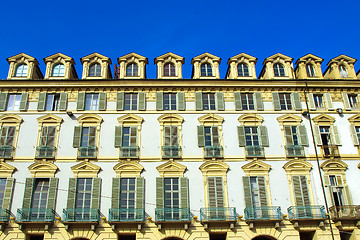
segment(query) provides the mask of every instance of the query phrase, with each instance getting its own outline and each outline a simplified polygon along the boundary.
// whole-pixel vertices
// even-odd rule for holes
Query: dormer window
[[[28,65],[24,64],[20,64],[16,69],[15,77],[27,77],[28,69]]]
[[[175,67],[175,65],[171,63],[168,63],[164,65],[164,76],[176,76]]]
[[[138,73],[138,65],[135,63],[131,63],[127,65],[126,70],[126,76],[132,76],[130,77],[139,76]]]
[[[201,65],[201,76],[213,76],[212,66],[208,63],[205,63]]]
[[[343,78],[348,78],[348,73],[344,65],[339,65],[339,69],[340,77]]]
[[[242,77],[246,76],[250,76],[249,73],[249,69],[247,64],[241,63],[240,64],[239,63],[237,67],[238,71],[238,76],[242,76]]]
[[[101,65],[97,63],[95,63],[91,65],[89,69],[89,76],[94,77],[100,77],[101,75]]]
[[[52,71],[52,75],[50,76],[57,77],[64,77],[65,75],[65,66],[62,64],[58,64],[54,66]]]
[[[277,77],[281,77],[285,76],[285,70],[283,65],[279,63],[277,63],[273,65],[274,72],[274,76]]]
[[[307,64],[306,67],[306,72],[308,77],[315,77],[315,71],[314,67],[310,64]]]

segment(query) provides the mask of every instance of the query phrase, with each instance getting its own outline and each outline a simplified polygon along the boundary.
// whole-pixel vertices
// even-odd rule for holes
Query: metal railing
[[[322,148],[324,157],[335,157],[339,156],[339,151],[337,145],[323,145],[321,146]]]
[[[14,147],[12,146],[0,146],[0,158],[12,158],[13,156],[14,151]]]
[[[236,209],[235,207],[223,207],[221,208],[201,208],[200,211],[200,220],[203,221],[236,221],[237,218]]]
[[[300,157],[304,156],[304,147],[300,145],[287,145],[285,146],[286,152],[286,156],[289,157]]]
[[[82,146],[78,147],[78,157],[81,158],[96,158],[97,150],[98,149],[94,146]]]
[[[29,221],[30,222],[53,222],[55,218],[55,211],[52,209],[45,209],[27,208],[17,209],[17,217],[18,221],[25,222]]]
[[[292,206],[287,209],[288,213],[289,219],[325,219],[326,217],[325,207],[323,206]]]
[[[6,209],[0,209],[0,222],[8,222],[10,218],[11,213],[10,210]]]
[[[55,156],[55,150],[56,150],[55,146],[39,146],[35,149],[37,150],[36,157],[37,158],[54,158]]]
[[[204,147],[205,153],[205,157],[219,157],[219,158],[223,157],[223,148],[220,146],[206,146]]]
[[[155,217],[156,221],[191,221],[191,216],[190,209],[188,208],[156,208],[155,211]]]
[[[120,148],[121,152],[120,157],[129,158],[138,158],[139,156],[139,147],[137,146],[121,146]]]
[[[255,145],[251,146],[245,146],[246,153],[246,157],[264,157],[264,150],[263,146],[259,145]]]
[[[333,206],[329,208],[329,213],[331,218],[334,219],[349,219],[360,218],[360,206],[358,205],[345,205],[341,206]]]
[[[277,206],[268,206],[266,207],[249,207],[245,208],[244,212],[246,220],[273,220],[282,219],[281,207]]]
[[[133,208],[121,208],[117,209],[109,209],[109,221],[131,222],[141,222],[145,221],[145,211],[143,208],[139,209]]]
[[[100,220],[100,213],[99,209],[79,208],[69,208],[63,210],[64,216],[64,220],[67,221],[91,222],[95,222]]]
[[[181,147],[179,146],[162,146],[162,157],[165,158],[179,158],[181,155]]]

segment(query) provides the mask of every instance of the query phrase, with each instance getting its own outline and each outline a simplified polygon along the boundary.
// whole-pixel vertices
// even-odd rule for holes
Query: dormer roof
[[[309,60],[311,60],[317,63],[318,61],[320,64],[325,60],[317,56],[310,53],[305,55],[304,56],[299,58],[296,62],[295,64],[297,65],[301,62],[305,62]]]
[[[349,56],[342,54],[332,59],[327,63],[327,67],[323,74],[325,79],[337,79],[341,78],[350,79],[357,79],[354,67],[354,65],[357,60],[357,59],[349,57]],[[340,65],[343,65],[345,68],[347,73],[345,77],[340,74],[339,67]]]
[[[207,52],[204,53],[199,55],[193,58],[192,57],[191,64],[194,64],[195,61],[200,61],[207,58],[214,60],[212,61],[217,61],[219,65],[221,62],[221,58],[218,57],[214,55]]]
[[[227,61],[228,66],[226,74],[226,78],[229,79],[236,79],[247,78],[256,79],[256,74],[255,65],[258,59],[252,56],[245,53],[241,53],[228,59],[228,63]],[[238,69],[238,64],[241,64],[239,63],[243,63],[247,65],[248,69],[248,76],[239,76]]]
[[[6,59],[9,64],[12,62],[16,61],[17,60],[22,59],[24,61],[26,60],[30,62],[34,62],[37,65],[39,65],[39,63],[36,58],[33,57],[24,53],[20,53],[18,54],[13,56]]]
[[[53,61],[57,59],[63,59],[65,61],[70,61],[74,66],[75,64],[75,63],[74,59],[70,57],[59,52],[60,53],[56,53],[47,57],[43,59],[46,65],[47,62]]]
[[[154,64],[156,64],[160,61],[164,61],[166,59],[170,57],[171,58],[175,59],[176,61],[180,61],[183,65],[185,62],[185,58],[173,53],[169,52],[167,53],[162,55],[155,58],[154,60]]]
[[[230,58],[229,58],[227,63],[228,65],[232,62],[234,61],[238,61],[244,59],[246,59],[251,62],[255,62],[256,63],[258,59],[248,54],[244,53],[240,53],[240,54],[234,56]]]
[[[290,57],[280,53],[277,53],[273,55],[264,59],[263,63],[263,67],[260,73],[259,78],[262,79],[269,79],[282,78],[287,77],[285,78],[293,79],[294,77],[293,60],[294,59]],[[285,76],[275,76],[273,66],[273,65],[277,63],[282,63],[280,64],[284,65]]]
[[[91,59],[98,58],[109,63],[109,64],[113,64],[112,63],[110,58],[96,52],[95,52],[91,54],[83,57],[81,58],[80,59],[80,60],[82,64],[86,61],[90,61]]]
[[[292,62],[293,60],[294,59],[290,57],[280,53],[277,53],[269,57],[265,58],[264,62],[263,60],[263,65],[264,65],[268,62],[272,62],[278,59],[281,59],[285,61],[285,62],[289,61],[287,62]]]
[[[43,59],[46,65],[46,68],[45,79],[78,79],[78,76],[75,67],[74,68],[75,63],[74,59],[64,54],[60,53],[56,53],[54,54],[49,56]],[[59,63],[64,64],[65,68],[65,73],[63,77],[52,76],[52,73],[54,66]]]
[[[26,79],[30,80],[37,79],[43,79],[43,75],[39,67],[39,63],[36,58],[33,57],[24,53],[20,53],[18,54],[13,56],[6,59],[10,66],[9,65],[9,70],[7,79],[13,80],[22,79]],[[17,67],[22,64],[26,64],[28,68],[26,76],[16,76]]]
[[[120,64],[122,60],[123,61],[127,61],[129,59],[138,59],[140,61],[144,61],[146,65],[147,63],[148,65],[148,58],[145,57],[134,52],[127,54],[118,58],[117,59],[118,64]]]
[[[339,56],[332,59],[327,63],[327,66],[329,66],[333,63],[338,63],[342,60],[344,60],[352,64],[356,64],[354,63],[358,60],[357,59],[349,57],[349,56],[342,54],[343,55],[339,55]]]

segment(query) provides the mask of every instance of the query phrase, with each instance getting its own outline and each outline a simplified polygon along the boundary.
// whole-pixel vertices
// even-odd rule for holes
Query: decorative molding
[[[183,177],[186,169],[186,166],[183,165],[174,161],[171,160],[155,168],[159,171],[160,174],[160,177]]]
[[[229,65],[227,71],[226,75],[226,79],[255,79],[257,78],[255,66],[258,59],[254,57],[245,53],[241,53],[228,59],[228,60],[227,64]],[[249,76],[238,76],[238,68],[237,70],[238,65],[243,63],[247,65],[248,67],[249,72]]]
[[[22,123],[23,119],[19,116],[15,114],[4,114],[0,116],[0,122],[1,124],[8,123],[15,125],[20,125]]]
[[[229,168],[229,166],[225,163],[221,161],[215,160],[217,161],[208,160],[199,167],[204,176],[225,176]]]
[[[39,124],[50,123],[54,123],[58,124],[62,123],[63,119],[60,117],[53,114],[48,114],[37,118]]]
[[[83,64],[83,68],[82,79],[111,79],[112,77],[110,68],[111,62],[112,64],[111,59],[101,54],[95,52],[80,59],[82,64]],[[89,72],[90,66],[95,63],[100,64],[101,68],[101,76],[89,76]]]
[[[346,163],[340,160],[328,160],[324,162],[323,162],[320,167],[325,173],[325,174],[329,174],[344,173],[346,170],[348,166]]]
[[[356,126],[360,126],[360,114],[355,114],[357,115],[354,115],[348,118],[348,120],[351,124],[352,125]]]
[[[125,161],[117,164],[113,167],[114,171],[116,172],[116,176],[119,178],[120,177],[140,177],[143,170],[144,169],[142,165],[136,162],[132,161]]]
[[[300,125],[300,124],[302,121],[302,117],[292,114],[285,114],[287,115],[283,115],[277,118],[277,121],[282,125],[290,125],[294,126]]]
[[[42,178],[47,178],[54,177],[56,172],[58,169],[58,167],[53,163],[46,161],[37,161],[29,166],[28,168],[31,173],[31,177],[35,178],[35,177],[39,178],[44,177]]]
[[[219,66],[221,62],[221,58],[206,52],[193,58],[192,57],[191,64],[193,64],[192,78],[195,79],[220,79],[219,70]],[[212,71],[213,75],[211,76],[201,76],[201,66],[203,63],[207,63],[211,65],[212,67]]]
[[[80,116],[77,119],[80,124],[85,124],[83,123],[90,124],[94,124],[98,125],[101,124],[101,123],[103,119],[99,115],[95,114],[84,114]]]
[[[90,178],[91,177],[96,177],[98,176],[98,172],[102,169],[100,167],[92,163],[85,161],[87,162],[82,162],[72,167],[71,168],[74,174],[74,177],[84,178],[86,177]]]
[[[183,117],[177,114],[169,113],[168,114],[164,114],[159,117],[158,120],[161,126],[162,125],[167,125],[171,124],[176,125],[181,125],[183,123],[184,119]]]
[[[224,118],[214,114],[210,113],[208,114],[207,114],[198,118],[198,122],[199,121],[201,125],[222,125]]]
[[[263,117],[261,115],[252,113],[248,113],[241,115],[238,119],[238,120],[240,123],[240,125],[251,126],[259,126],[261,125],[263,121]]]
[[[251,162],[246,164],[247,165],[242,166],[242,168],[246,175],[251,176],[264,175],[268,175],[269,172],[271,168],[271,166],[259,160],[255,160]]]
[[[312,169],[312,165],[308,162],[304,160],[290,160],[292,161],[288,161],[283,167],[287,174],[298,175],[304,175],[308,174],[311,170]]]
[[[0,161],[0,177],[3,178],[12,177],[12,175],[16,169],[15,167],[7,163],[2,161],[1,163]]]
[[[154,64],[158,65],[157,66],[157,78],[160,79],[164,78],[169,79],[182,79],[182,65],[184,64],[185,60],[185,58],[170,52],[167,53],[162,55],[154,59]],[[164,76],[164,65],[168,63],[172,63],[175,67],[175,76]]]
[[[312,117],[313,122],[317,125],[333,125],[335,121],[335,118],[329,115],[322,113],[324,114],[321,114],[313,118]]]

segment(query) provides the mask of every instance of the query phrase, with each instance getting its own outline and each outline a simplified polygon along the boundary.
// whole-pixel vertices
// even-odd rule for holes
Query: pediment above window
[[[116,173],[116,176],[119,177],[140,177],[141,173],[143,170],[144,169],[142,165],[136,162],[130,161],[126,161],[116,164],[113,169]]]
[[[77,74],[74,66],[75,62],[72,58],[61,53],[57,53],[43,59],[46,65],[46,71],[44,79],[53,79],[51,80],[60,79],[78,79],[78,75]]]
[[[158,65],[157,66],[157,78],[160,79],[164,78],[168,79],[182,79],[182,66],[185,62],[185,58],[170,52],[167,53],[162,55],[154,59],[154,64]]]
[[[77,119],[80,124],[88,123],[89,124],[101,124],[101,123],[103,119],[99,115],[95,114],[84,114],[80,116]]]
[[[16,169],[15,167],[5,162],[0,162],[0,177],[3,178],[12,177],[12,175]]]
[[[244,114],[239,117],[238,120],[240,123],[240,125],[249,126],[259,126],[261,125],[263,121],[263,117],[258,114],[246,113],[248,114]]]
[[[297,175],[308,174],[312,168],[312,165],[308,162],[304,160],[290,160],[292,161],[288,161],[283,167],[285,171],[289,174],[295,174]]]
[[[34,58],[24,53],[21,53],[8,58],[7,59],[7,60],[10,66],[9,65],[9,70],[7,79],[9,80],[28,79],[43,79],[43,75],[40,70],[39,66],[39,63],[36,58]]]
[[[183,117],[177,114],[164,114],[159,117],[158,120],[161,126],[162,125],[172,125],[170,124],[177,125],[181,125],[184,120]]]
[[[191,64],[193,65],[192,76],[193,79],[220,79],[219,70],[219,66],[221,62],[221,58],[206,52],[193,58],[192,57]],[[203,64],[209,65],[205,68],[206,72],[205,76],[201,70]],[[210,73],[209,71],[211,71],[211,75]]]
[[[225,163],[221,161],[206,161],[206,162],[202,164],[199,168],[203,174],[203,175],[208,176],[217,176],[226,175],[227,172],[229,168],[229,166]]]
[[[186,166],[183,165],[174,161],[171,160],[155,168],[159,171],[160,174],[160,177],[183,177],[186,169]]]
[[[83,79],[111,79],[112,77],[110,68],[111,62],[112,64],[111,59],[101,54],[95,52],[80,59],[83,66],[82,80]]]
[[[256,79],[256,74],[255,65],[258,59],[254,57],[245,53],[242,53],[237,55],[230,58],[229,59],[227,64],[229,65],[227,71],[226,78],[229,79],[236,79],[247,78]],[[246,68],[248,69],[244,69],[244,67]]]
[[[31,173],[31,177],[35,178],[35,177],[39,178],[44,177],[42,178],[47,178],[54,177],[56,172],[58,169],[58,167],[53,163],[45,161],[39,161],[30,165],[28,168]]]
[[[323,162],[320,167],[326,174],[334,174],[341,173],[345,172],[348,166],[346,163],[340,160],[328,160],[324,162]]]
[[[360,126],[360,114],[355,114],[357,115],[354,115],[348,118],[348,120],[352,125],[356,126]]]
[[[0,116],[0,123],[2,124],[7,123],[14,124],[18,125],[22,123],[23,119],[19,116],[15,114],[4,114]]]
[[[82,162],[72,167],[71,168],[74,174],[74,177],[84,178],[97,177],[99,172],[101,169],[100,167],[92,163],[88,162]]]
[[[143,118],[134,114],[129,114],[122,116],[117,119],[121,126],[122,125],[141,125],[143,121]]]
[[[246,174],[247,175],[267,175],[269,172],[271,168],[271,166],[263,162],[258,160],[251,161],[253,162],[248,163],[242,167],[242,168]]]
[[[282,125],[288,125],[295,126],[300,125],[300,124],[302,121],[302,117],[292,114],[288,114],[281,116],[277,118],[277,121]]]
[[[312,119],[315,124],[318,125],[333,125],[335,121],[335,118],[326,114],[321,114],[317,116]]]
[[[198,122],[199,121],[201,125],[221,125],[223,122],[224,118],[214,114],[209,114],[211,113],[207,114],[198,118]]]
[[[293,58],[292,58],[280,53],[277,53],[265,59],[263,63],[263,67],[260,74],[259,78],[262,79],[282,79],[286,78],[289,79],[293,79],[295,78],[294,73],[293,63]],[[273,70],[275,66],[277,71]]]
[[[60,124],[63,120],[62,118],[53,114],[49,114],[42,116],[38,118],[37,117],[38,123],[42,124],[47,123],[53,123]]]

